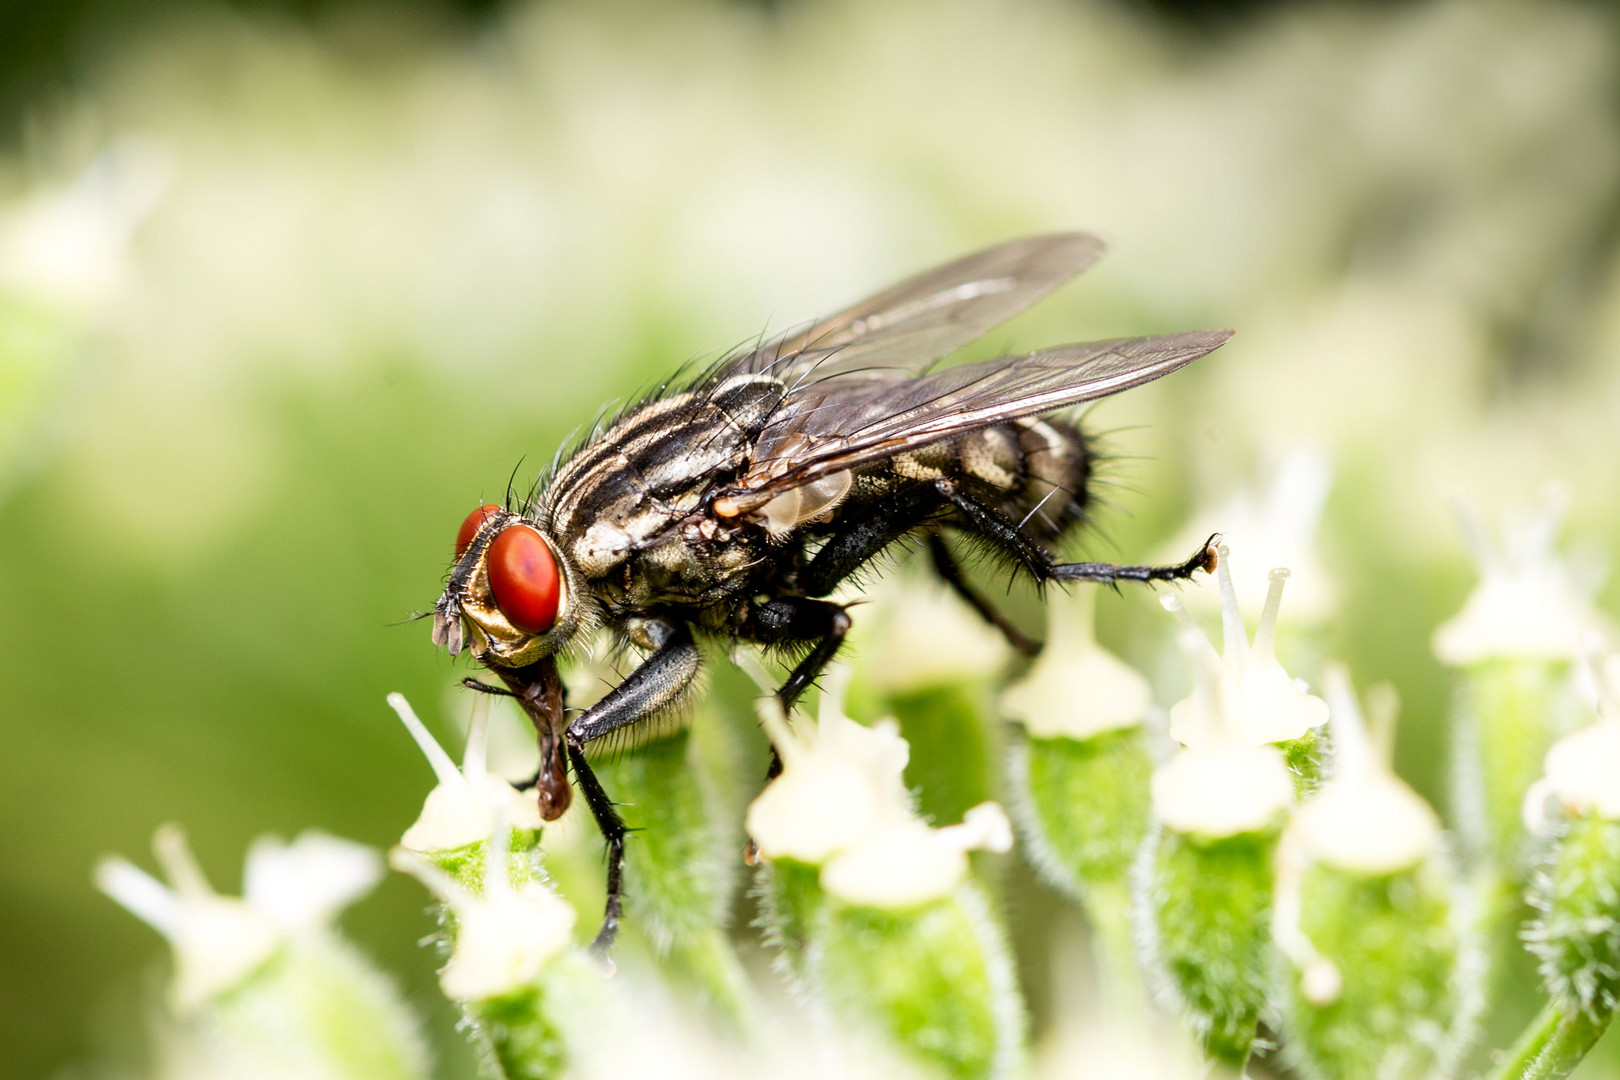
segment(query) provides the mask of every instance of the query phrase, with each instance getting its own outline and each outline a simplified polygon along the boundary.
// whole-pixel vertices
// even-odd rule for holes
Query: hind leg
[[[967,582],[955,557],[939,533],[929,533],[927,544],[934,568],[939,577],[986,621],[1000,631],[1014,649],[1026,656],[1033,657],[1039,654],[1043,644],[1029,637]]]
[[[954,481],[942,479],[935,482],[936,490],[962,514],[971,530],[1019,561],[1041,585],[1051,581],[1085,581],[1114,585],[1121,581],[1173,581],[1190,579],[1197,571],[1212,572],[1216,564],[1215,536],[1211,536],[1199,550],[1182,563],[1165,565],[1120,565],[1100,562],[1058,563],[1000,510],[979,501],[961,490]]]

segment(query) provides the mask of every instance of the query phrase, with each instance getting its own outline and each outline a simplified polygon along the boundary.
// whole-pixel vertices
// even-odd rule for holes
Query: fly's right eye
[[[545,634],[555,624],[562,598],[562,585],[557,565],[545,540],[534,530],[523,525],[512,525],[501,532],[490,545],[488,555],[488,575],[490,587],[499,610],[515,628],[530,634]]]
[[[501,511],[502,507],[491,504],[484,504],[470,513],[461,525],[456,538],[455,554],[458,559],[466,552],[478,530],[487,518]]]

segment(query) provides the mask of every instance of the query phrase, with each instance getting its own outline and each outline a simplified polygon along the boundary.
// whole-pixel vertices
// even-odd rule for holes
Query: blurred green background
[[[233,889],[250,838],[315,825],[381,846],[395,841],[428,789],[427,769],[382,702],[399,689],[452,741],[459,664],[432,650],[425,625],[400,621],[433,603],[461,516],[537,470],[568,431],[675,365],[850,300],[918,268],[1013,234],[1082,226],[1115,245],[1098,270],[988,340],[985,350],[1222,324],[1240,331],[1231,346],[1182,375],[1096,408],[1128,486],[1085,549],[1102,558],[1170,555],[1197,529],[1238,527],[1221,512],[1302,453],[1329,462],[1334,478],[1311,557],[1328,651],[1403,693],[1402,771],[1443,805],[1449,680],[1427,645],[1474,580],[1451,506],[1461,496],[1493,520],[1534,506],[1549,478],[1568,486],[1573,559],[1612,614],[1620,593],[1601,573],[1620,540],[1620,139],[1616,16],[1605,5],[1457,0],[1416,4],[984,2],[594,3],[8,2],[0,13],[0,1038],[7,1076],[80,1075],[86,1061],[135,1062],[158,939],[89,887],[89,866],[107,850],[143,858],[158,823],[183,821],[217,885]],[[345,923],[444,1028],[419,888],[394,878]],[[1144,593],[1102,600],[1104,640],[1150,672],[1161,671],[1171,624]]]

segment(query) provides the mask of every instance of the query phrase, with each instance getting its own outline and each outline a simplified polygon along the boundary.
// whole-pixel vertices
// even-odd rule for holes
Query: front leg
[[[662,620],[644,620],[636,626],[635,638],[653,646],[654,652],[613,690],[574,719],[565,732],[568,759],[586,803],[607,845],[607,895],[603,920],[592,945],[593,952],[605,953],[614,941],[622,911],[624,842],[627,830],[612,801],[598,781],[585,756],[584,747],[607,734],[650,718],[676,703],[692,683],[699,669],[699,652],[687,626]]]

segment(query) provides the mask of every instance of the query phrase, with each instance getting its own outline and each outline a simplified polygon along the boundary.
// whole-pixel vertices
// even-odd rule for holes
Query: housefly
[[[599,739],[655,718],[678,704],[698,673],[700,636],[784,650],[798,659],[778,694],[790,705],[833,659],[852,623],[846,606],[828,598],[838,585],[898,542],[921,541],[942,579],[1025,653],[1038,649],[966,582],[945,537],[963,534],[1020,568],[1037,583],[1179,580],[1214,566],[1208,544],[1181,564],[1157,566],[1057,561],[1051,547],[1087,518],[1093,460],[1084,434],[1053,412],[1157,379],[1222,345],[1229,331],[1204,331],[1078,344],[939,369],[932,365],[1032,304],[1097,260],[1105,245],[1093,235],[1070,233],[1013,240],[913,277],[830,317],[732,354],[627,408],[559,457],[525,500],[478,507],[462,522],[446,587],[433,612],[433,641],[455,655],[465,647],[506,688],[468,684],[513,695],[537,728],[542,764],[535,785],[542,818],[554,821],[571,802],[569,770],[608,845],[607,904],[596,945],[610,946],[619,922],[625,827],[590,767],[585,748]],[[595,704],[567,715],[556,658],[602,630],[646,655],[642,663]]]

